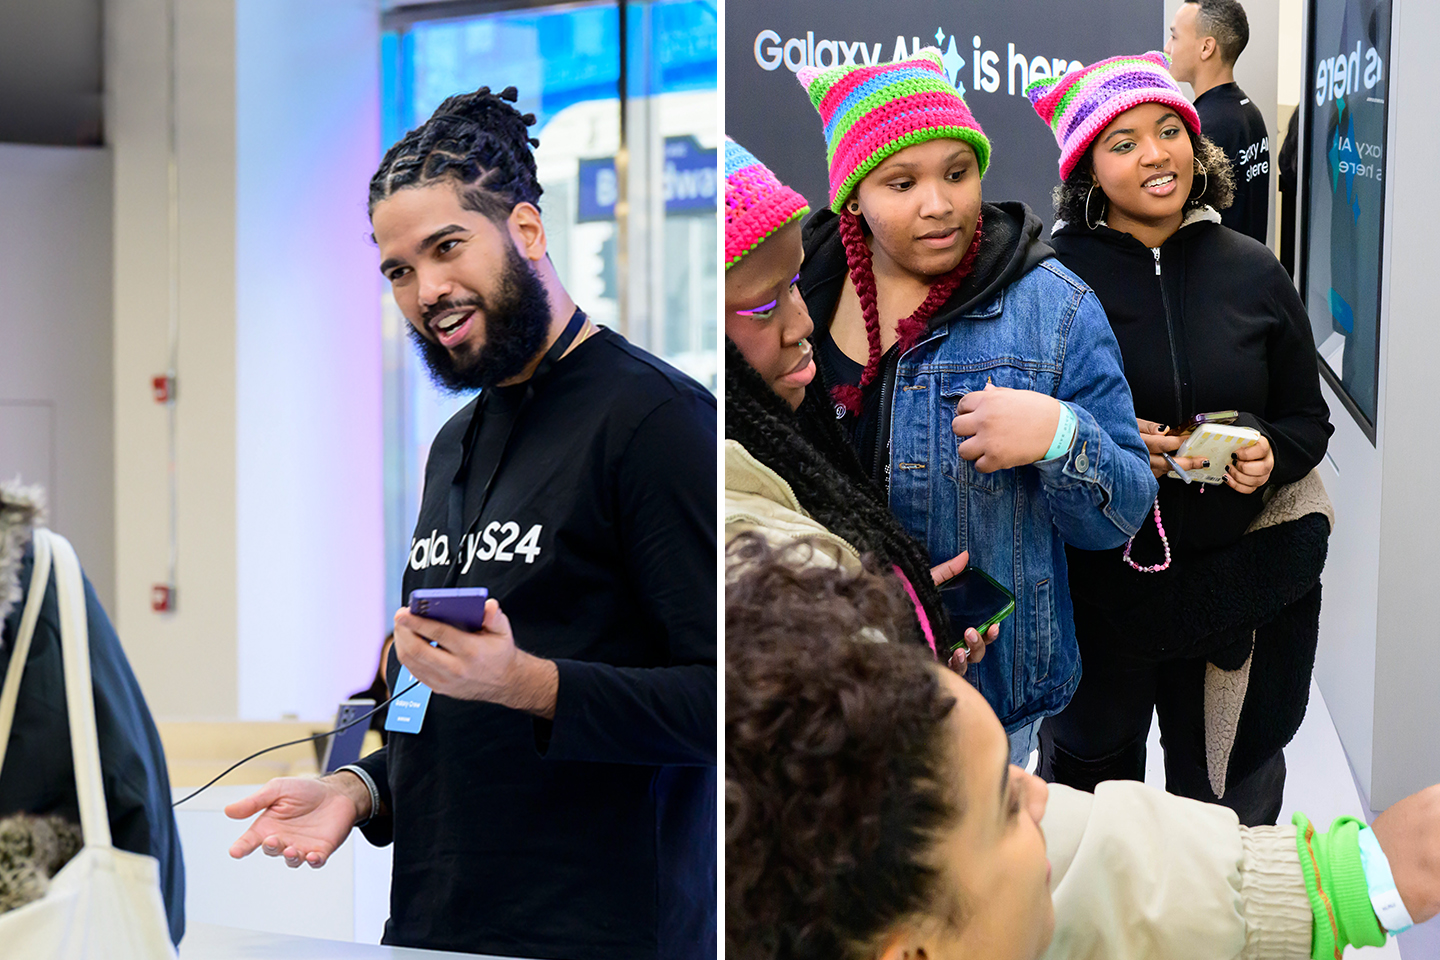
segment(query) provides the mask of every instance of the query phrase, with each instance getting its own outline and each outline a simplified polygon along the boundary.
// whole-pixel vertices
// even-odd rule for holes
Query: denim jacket
[[[906,529],[924,542],[936,563],[970,550],[970,562],[1015,594],[1015,611],[1000,625],[1000,637],[967,675],[1011,731],[1065,707],[1081,677],[1063,545],[1102,550],[1121,545],[1135,533],[1151,509],[1158,488],[1139,434],[1117,343],[1095,294],[1038,241],[1039,221],[1025,209],[1023,221],[1012,215],[1008,235],[995,220],[1020,206],[985,207],[987,234],[1030,249],[1028,255],[1001,257],[1012,272],[982,286],[980,297],[967,298],[965,284],[938,313],[928,333],[902,355],[887,358],[895,371],[889,391],[889,505]],[[951,424],[959,398],[988,384],[1055,395],[1077,415],[1076,436],[1067,453],[1032,465],[984,474],[960,457]]]

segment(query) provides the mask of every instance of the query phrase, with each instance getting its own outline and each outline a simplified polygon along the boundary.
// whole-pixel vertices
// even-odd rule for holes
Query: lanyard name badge
[[[459,545],[477,526],[512,433],[521,413],[533,396],[536,384],[545,377],[574,341],[586,322],[586,315],[577,307],[564,331],[547,352],[528,381],[523,399],[511,421],[500,454],[492,464],[473,517],[460,537],[452,539],[452,543]],[[385,724],[385,731],[414,734],[421,730],[432,692],[427,686],[415,680],[409,669],[402,664],[394,689],[403,691],[413,683],[413,689],[392,701],[388,709]],[[464,436],[462,460],[452,481],[448,496],[448,529],[454,531],[463,520],[465,488],[468,480],[474,443],[483,413],[483,402],[477,402]],[[450,563],[444,586],[454,586],[459,574],[459,564]]]

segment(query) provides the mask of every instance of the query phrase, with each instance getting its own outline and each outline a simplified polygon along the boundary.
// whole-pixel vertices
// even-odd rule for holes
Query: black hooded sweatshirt
[[[808,217],[801,232],[805,256],[798,286],[816,327],[812,338],[819,372],[807,391],[807,402],[834,407],[872,480],[885,486],[893,392],[900,351],[894,345],[883,355],[877,379],[864,390],[861,414],[849,416],[828,397],[829,388],[841,384],[858,385],[863,366],[842,353],[828,333],[849,271],[837,213],[825,208]],[[929,321],[928,330],[939,328],[967,311],[992,299],[1004,288],[1056,253],[1040,236],[1044,225],[1024,203],[1010,201],[982,204],[982,237],[973,269]]]
[[[1052,240],[1058,259],[1096,292],[1118,341],[1138,417],[1167,425],[1181,424],[1196,413],[1232,409],[1242,412],[1237,423],[1257,429],[1270,440],[1275,465],[1267,486],[1289,483],[1304,477],[1323,457],[1333,428],[1320,387],[1314,344],[1306,311],[1282,265],[1265,246],[1218,223],[1213,211],[1203,207],[1159,248],[1149,248],[1130,235],[1104,226],[1058,225]],[[1235,544],[1263,507],[1262,491],[1244,495],[1226,486],[1186,485],[1171,478],[1160,482],[1159,503],[1172,554],[1178,558]],[[1147,581],[1120,562],[1119,550],[1092,552],[1069,549],[1072,593],[1111,597],[1140,596]],[[1132,558],[1143,566],[1161,561],[1164,554],[1154,522],[1147,522],[1135,539]]]

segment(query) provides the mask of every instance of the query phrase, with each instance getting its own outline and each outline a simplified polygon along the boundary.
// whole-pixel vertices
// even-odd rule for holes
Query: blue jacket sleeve
[[[559,691],[553,723],[537,722],[537,746],[551,759],[646,764],[713,765],[716,760],[717,702],[716,686],[717,582],[716,514],[717,472],[716,411],[712,400],[697,393],[668,399],[641,421],[624,452],[616,479],[618,523],[626,571],[639,605],[634,614],[647,633],[664,638],[653,667],[621,667],[600,663],[558,659]]]
[[[1087,291],[1081,299],[1066,339],[1065,357],[1056,396],[1073,410],[1078,421],[1073,444],[1067,453],[1036,464],[1055,524],[1065,542],[1084,550],[1112,549],[1126,542],[1139,528],[1156,497],[1157,482],[1149,466],[1148,453],[1138,432],[1131,393],[1124,375],[1120,349],[1096,295]]]

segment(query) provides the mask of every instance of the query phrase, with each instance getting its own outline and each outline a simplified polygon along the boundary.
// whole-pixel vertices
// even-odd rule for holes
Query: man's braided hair
[[[537,121],[532,113],[521,114],[513,105],[519,97],[513,85],[494,95],[488,87],[447,98],[423,125],[411,131],[387,151],[369,186],[369,211],[372,216],[378,203],[406,187],[425,186],[448,178],[460,185],[463,206],[496,221],[505,220],[516,205],[523,202],[537,206],[542,192],[532,148],[540,145],[527,129]]]

